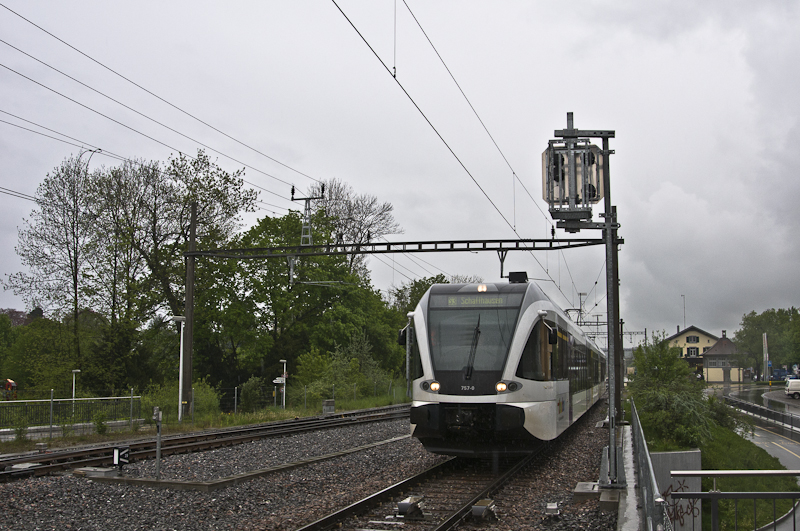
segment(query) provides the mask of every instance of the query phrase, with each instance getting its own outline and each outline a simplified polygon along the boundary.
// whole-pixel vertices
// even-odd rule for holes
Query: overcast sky
[[[262,207],[282,215],[290,208],[289,187],[266,173],[305,189],[316,179],[341,178],[359,191],[392,203],[404,233],[390,237],[395,241],[516,238],[511,224],[522,238],[549,238],[551,222],[541,195],[541,154],[556,129],[566,128],[566,112],[574,112],[576,128],[616,130],[611,161],[612,195],[625,241],[620,253],[621,307],[627,330],[675,330],[685,322],[717,335],[737,329],[743,313],[798,305],[800,244],[798,236],[800,77],[800,3],[791,1],[497,2],[393,0],[336,0],[339,6],[378,55],[378,59],[332,1],[208,2],[47,2],[0,0],[0,120],[46,132],[20,120],[25,119],[118,155],[164,161],[177,151],[194,154],[199,145],[97,94],[24,55],[14,47],[223,154],[208,153],[231,172],[248,164],[245,179],[273,193],[261,192]],[[563,307],[578,307],[578,293],[588,293],[586,308],[605,320],[604,251],[599,247],[558,253],[509,253],[504,270],[526,270]],[[32,196],[46,175],[79,148],[0,122],[0,186]],[[478,275],[489,281],[499,280],[499,260],[493,252],[371,257],[372,281],[378,289],[436,273]],[[17,231],[35,204],[3,194],[0,215],[0,272],[3,276],[23,269],[15,251]],[[289,167],[282,166],[207,127],[91,61],[95,59],[172,104]],[[424,35],[431,41],[497,143],[498,151]],[[16,74],[9,68],[161,142],[153,141]],[[21,300],[9,292],[0,292],[0,307],[25,308]],[[119,163],[99,153],[91,158],[91,168]],[[403,91],[407,92],[457,156],[457,160]],[[262,210],[244,220],[246,224],[272,212]],[[470,173],[502,213],[502,217],[470,177]],[[81,55],[43,29],[87,55]],[[577,237],[600,237],[595,231]],[[396,68],[397,82],[387,71]]]

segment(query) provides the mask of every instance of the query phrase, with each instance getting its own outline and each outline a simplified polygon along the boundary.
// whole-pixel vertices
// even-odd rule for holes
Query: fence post
[[[273,392],[274,406],[275,407],[277,407],[277,386],[274,386]]]
[[[304,409],[307,409],[307,385],[304,385]]]
[[[193,427],[194,425],[195,401],[195,391],[194,387],[192,387],[191,396],[191,420]]]
[[[131,432],[133,429],[132,427],[133,423],[133,396],[134,388],[130,388],[130,420],[129,425]]]
[[[49,435],[49,439],[52,439],[53,413],[53,403],[54,393],[53,389],[51,389],[50,400],[50,416]]]
[[[332,395],[333,395],[332,397],[335,401],[335,384],[332,384]]]
[[[237,412],[238,404],[238,386],[235,387],[234,406],[234,414],[238,413]]]
[[[358,384],[354,383],[354,402],[356,399],[356,385]]]

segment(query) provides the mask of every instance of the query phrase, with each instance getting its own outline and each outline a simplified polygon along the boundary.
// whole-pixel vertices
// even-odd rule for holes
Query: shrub
[[[108,426],[106,423],[107,417],[105,412],[99,411],[93,416],[93,421],[98,435],[105,435],[108,430]]]
[[[273,389],[272,384],[268,384],[263,378],[253,376],[241,386],[240,395],[239,410],[243,412],[253,412],[263,408],[271,404],[271,393]]]
[[[27,438],[27,433],[29,425],[26,415],[21,411],[16,411],[14,417],[14,422],[13,427],[15,435],[17,441],[25,441]]]
[[[159,385],[151,385],[142,396],[142,415],[148,422],[152,422],[152,412],[154,407],[159,407],[162,412],[162,421],[177,420],[178,403],[178,381],[174,381]],[[219,403],[219,393],[205,381],[201,380],[194,383],[194,411],[195,417],[202,417],[219,414],[220,410]],[[191,387],[185,390],[185,395],[191,400]]]

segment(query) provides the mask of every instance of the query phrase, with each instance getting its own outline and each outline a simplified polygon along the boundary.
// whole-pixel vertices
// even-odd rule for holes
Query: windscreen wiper
[[[480,319],[481,317],[479,313],[478,321],[475,328],[473,332],[473,336],[467,365],[465,368],[465,380],[470,380],[472,375],[474,364],[475,357],[480,336],[481,333],[480,328]]]

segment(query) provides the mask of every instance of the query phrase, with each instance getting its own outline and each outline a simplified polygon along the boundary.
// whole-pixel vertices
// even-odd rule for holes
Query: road
[[[757,445],[779,460],[788,470],[800,470],[800,442],[795,441],[781,434],[782,428],[764,428],[756,426],[751,440]],[[794,413],[797,408],[793,403],[793,399],[786,398],[782,390],[766,392],[765,398],[787,403],[787,409]],[[790,517],[776,526],[776,531],[793,531],[800,528],[800,507],[796,512],[794,524]]]

